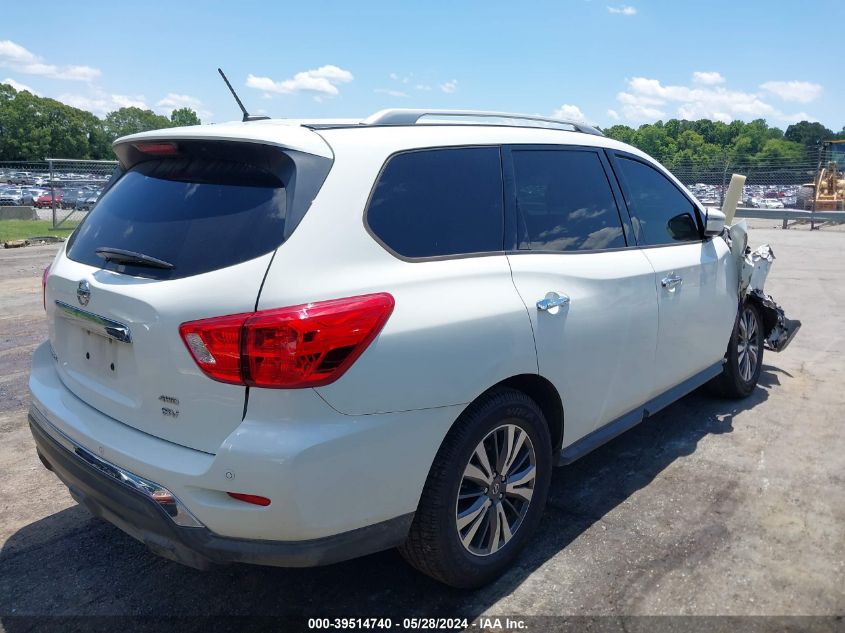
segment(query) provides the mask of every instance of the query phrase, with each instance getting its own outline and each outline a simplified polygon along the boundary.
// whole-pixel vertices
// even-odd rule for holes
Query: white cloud
[[[453,93],[457,91],[457,87],[458,81],[454,79],[441,84],[440,87],[441,91],[448,94]]]
[[[578,106],[567,104],[563,104],[552,113],[552,117],[555,118],[580,122],[586,122],[586,117]]]
[[[156,104],[156,109],[163,114],[170,115],[173,110],[187,107],[195,111],[201,119],[206,119],[211,117],[212,113],[203,107],[203,103],[198,98],[188,95],[182,95],[174,93],[168,93],[165,97],[159,100]]]
[[[43,59],[22,46],[10,40],[1,40],[0,45],[0,67],[10,68],[19,73],[42,76],[54,79],[91,82],[102,74],[100,70],[89,66],[77,65],[60,66],[46,63]]]
[[[619,14],[628,16],[632,16],[636,14],[637,10],[635,7],[627,5],[621,5],[616,7],[608,6],[607,9],[611,14]]]
[[[378,88],[374,90],[375,93],[384,94],[395,97],[408,97],[408,94],[402,91],[382,88]]]
[[[732,90],[720,85],[665,85],[655,78],[635,77],[627,80],[627,90],[617,94],[617,100],[621,107],[621,114],[628,120],[635,123],[643,123],[674,116],[684,119],[698,119],[705,118],[728,122],[734,119],[749,120],[759,118],[786,122],[797,116],[784,113],[770,103],[760,93]],[[706,73],[708,81],[713,82],[718,74]]]
[[[612,109],[608,109],[607,114],[612,120],[617,121],[621,118],[619,114],[616,110]]]
[[[2,40],[0,43],[0,58],[5,61],[23,64],[28,63],[36,63],[38,58],[32,53],[25,48],[9,40]]]
[[[693,73],[693,82],[702,85],[715,85],[725,83],[725,79],[719,72],[713,71],[697,71]]]
[[[795,123],[802,121],[814,121],[818,120],[817,117],[811,115],[803,111],[795,113],[789,114],[785,114],[781,117],[783,121],[790,124]]]
[[[760,85],[760,88],[768,92],[777,96],[782,100],[803,103],[808,103],[815,100],[821,96],[823,88],[820,84],[802,81],[769,81]]]
[[[119,108],[127,108],[132,107],[139,108],[144,110],[149,109],[146,103],[143,95],[128,96],[127,95],[111,94],[111,101]]]
[[[293,78],[277,81],[267,77],[261,77],[249,74],[246,83],[248,87],[257,89],[266,93],[291,94],[302,92],[309,92],[318,95],[336,96],[339,92],[337,84],[352,82],[354,77],[351,72],[334,65],[325,65],[319,68],[296,73]]]
[[[407,85],[410,83],[413,77],[413,73],[406,75],[401,76],[395,72],[389,73],[389,78],[393,81],[397,81]]]
[[[58,100],[70,106],[86,110],[98,115],[103,116],[112,111],[125,107],[136,107],[145,110],[149,109],[147,104],[143,95],[138,95],[132,96],[116,94],[108,94],[100,90],[95,90],[93,95],[89,96],[77,94],[63,94],[58,97]]]
[[[39,93],[29,86],[25,84],[19,82],[12,78],[5,78],[1,83],[9,85],[13,87],[17,92],[23,91],[27,91],[34,95],[38,95]]]
[[[408,87],[401,90],[393,91],[397,93],[402,92],[402,93],[411,88],[418,90],[427,91],[431,90],[431,84],[423,83],[418,79],[414,80],[414,73],[409,73],[406,75],[401,75],[398,73],[391,73],[387,76],[393,81],[397,81]],[[393,94],[382,89],[377,89],[376,92],[383,92],[386,94]],[[396,94],[393,96],[402,96],[406,97],[409,95],[405,94],[400,95]],[[448,84],[457,84],[457,81],[452,81]],[[443,92],[448,92],[450,91],[444,88]]]
[[[101,70],[87,66],[74,65],[74,66],[59,67],[56,73],[49,76],[59,79],[85,81],[90,82],[97,78],[101,75]]]

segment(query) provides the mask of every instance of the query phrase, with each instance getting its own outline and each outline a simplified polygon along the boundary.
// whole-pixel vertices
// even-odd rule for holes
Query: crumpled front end
[[[764,285],[775,256],[771,247],[767,243],[752,251],[747,245],[748,237],[745,220],[740,221],[724,229],[723,236],[738,264],[739,274],[738,295],[740,299],[754,302],[760,310],[763,319],[764,331],[766,338],[764,342],[765,348],[777,352],[784,350],[796,335],[801,326],[801,320],[787,318],[783,309],[770,295],[764,292]]]

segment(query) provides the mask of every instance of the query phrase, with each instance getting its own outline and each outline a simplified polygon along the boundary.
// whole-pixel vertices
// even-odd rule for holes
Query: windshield
[[[830,145],[829,157],[827,161],[833,161],[837,162],[839,170],[845,170],[845,143],[834,143]]]

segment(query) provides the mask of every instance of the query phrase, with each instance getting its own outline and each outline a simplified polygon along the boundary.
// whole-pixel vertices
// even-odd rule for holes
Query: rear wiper
[[[95,250],[96,255],[107,261],[123,264],[129,264],[164,269],[173,269],[174,265],[169,262],[140,253],[127,250],[109,247],[100,247]]]

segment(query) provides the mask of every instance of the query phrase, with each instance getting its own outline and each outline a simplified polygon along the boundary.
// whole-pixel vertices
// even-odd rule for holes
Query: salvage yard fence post
[[[54,229],[58,227],[56,220],[57,220],[56,209],[56,200],[54,182],[55,182],[53,166],[53,159],[48,159],[49,180],[50,184],[52,219],[52,228]]]
[[[80,193],[90,194],[96,192],[101,194],[114,174],[118,163],[111,160],[95,160],[47,158],[50,185],[52,217],[52,228],[57,229],[69,220],[82,220],[92,208],[94,203],[87,199],[79,200]],[[56,190],[63,191],[62,200],[57,202]],[[60,213],[63,208],[68,212],[64,214]]]

